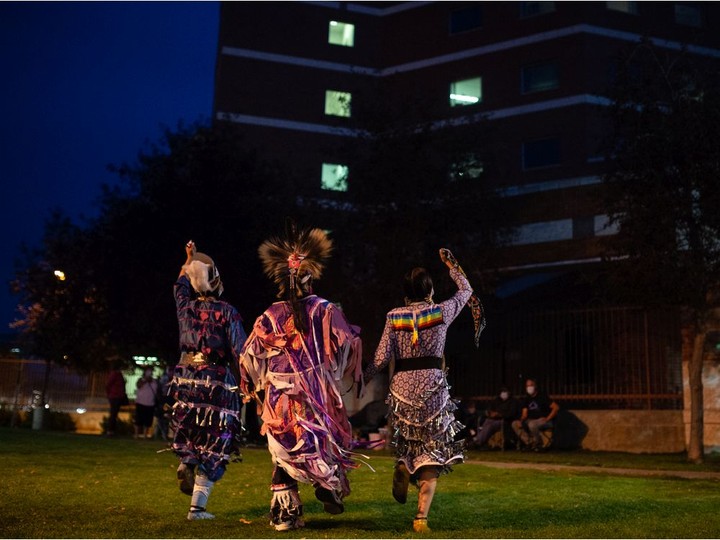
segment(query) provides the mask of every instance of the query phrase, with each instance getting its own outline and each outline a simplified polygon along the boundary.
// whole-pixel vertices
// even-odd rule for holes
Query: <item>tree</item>
[[[609,169],[604,179],[611,226],[618,227],[618,234],[608,238],[608,256],[626,258],[626,262],[615,265],[622,274],[621,282],[643,302],[684,306],[687,316],[687,323],[693,336],[693,352],[689,363],[691,400],[691,429],[688,459],[697,463],[703,460],[703,405],[702,362],[706,337],[710,329],[718,327],[718,279],[720,268],[720,195],[720,90],[717,65],[682,52],[663,51],[645,41],[634,46],[620,61],[617,80],[611,91],[610,118],[614,127],[608,154]]]
[[[295,206],[295,194],[292,177],[258,159],[246,146],[241,134],[231,126],[194,124],[167,131],[158,143],[141,152],[136,163],[117,167],[122,183],[113,189],[108,188],[102,200],[101,216],[93,228],[93,251],[102,255],[97,263],[110,308],[110,328],[114,341],[122,345],[125,356],[148,350],[167,361],[173,361],[177,353],[177,323],[171,287],[184,260],[184,244],[191,239],[215,260],[225,285],[225,299],[236,305],[246,318],[245,325],[252,324],[254,314],[263,310],[272,293],[262,276],[256,249],[266,236],[269,218],[277,214],[279,223]]]
[[[328,284],[341,286],[329,292],[335,297],[347,300],[350,318],[363,326],[363,336],[367,343],[376,343],[383,328],[386,311],[402,302],[402,276],[414,266],[426,266],[432,271],[437,291],[452,291],[452,285],[438,258],[438,248],[447,247],[454,251],[475,287],[479,287],[493,259],[493,250],[501,244],[507,232],[507,213],[487,179],[494,167],[494,132],[492,123],[476,113],[474,108],[462,108],[449,120],[445,104],[425,101],[417,95],[404,94],[397,98],[382,89],[383,81],[375,81],[369,96],[383,95],[384,99],[364,99],[361,91],[354,93],[352,114],[361,136],[348,141],[341,158],[348,165],[347,192],[339,195],[332,204],[327,204],[328,195],[312,210],[333,232],[337,247],[337,264],[328,268]],[[468,339],[468,354],[472,354],[472,340]]]
[[[351,188],[345,197],[309,196],[289,168],[260,160],[243,137],[242,127],[224,123],[183,125],[165,131],[159,141],[140,152],[135,162],[112,167],[120,179],[116,185],[104,187],[97,217],[80,227],[69,224],[65,247],[83,272],[83,285],[92,288],[103,315],[91,320],[98,347],[80,363],[78,356],[69,357],[71,362],[103,369],[106,359],[153,355],[171,363],[177,354],[177,324],[171,286],[184,259],[183,246],[190,239],[215,259],[225,285],[225,297],[244,314],[246,330],[275,297],[274,285],[263,276],[256,248],[270,235],[282,232],[286,215],[293,217],[300,226],[319,226],[330,229],[336,245],[335,257],[317,287],[319,293],[346,308],[351,321],[362,326],[366,343],[377,342],[386,311],[401,298],[401,276],[414,265],[431,264],[438,259],[439,246],[454,249],[474,283],[485,259],[482,248],[495,243],[498,230],[493,220],[500,213],[491,190],[485,185],[481,171],[488,166],[487,126],[481,122],[467,124],[464,129],[449,129],[435,118],[416,112],[423,109],[417,102],[411,111],[401,108],[367,112],[363,119],[369,135],[353,142],[351,156]],[[18,272],[19,277],[48,257],[46,244]],[[51,355],[67,346],[58,340],[44,350]],[[81,297],[75,294],[71,304],[76,310]],[[57,321],[47,327],[64,332]],[[31,282],[20,280],[19,288],[29,288]],[[448,278],[441,274],[438,285]],[[76,336],[90,343],[90,337]]]
[[[42,247],[35,250],[25,249],[26,265],[18,272],[10,287],[21,296],[20,317],[10,326],[19,329],[26,349],[45,360],[45,374],[40,397],[40,407],[47,402],[47,391],[52,365],[72,366],[85,373],[93,369],[98,358],[105,358],[108,342],[104,323],[107,314],[106,305],[94,284],[92,267],[86,264],[87,260],[83,250],[85,233],[59,211],[55,211],[46,223]]]
[[[174,130],[166,129],[160,140],[140,152],[136,162],[113,167],[120,179],[116,185],[104,185],[98,217],[78,226],[58,213],[46,226],[44,243],[36,250],[28,252],[27,259],[18,266],[15,288],[21,294],[23,318],[18,324],[34,342],[36,355],[85,370],[107,368],[107,360],[121,358],[128,362],[133,355],[156,356],[171,363],[177,354],[177,323],[171,289],[184,258],[184,243],[191,239],[214,258],[222,274],[228,300],[236,304],[250,325],[252,314],[260,313],[274,293],[262,277],[256,249],[266,235],[268,215],[279,215],[278,222],[295,206],[292,178],[259,162],[245,147],[241,136],[228,126],[180,125]],[[53,275],[53,269],[62,269],[68,278],[60,283]]]
[[[42,249],[33,251],[26,248],[25,254],[28,261],[23,271],[18,272],[12,286],[15,291],[20,294],[23,302],[20,311],[23,316],[12,325],[21,330],[36,355],[60,365],[72,365],[81,370],[86,371],[92,368],[95,356],[105,349],[106,336],[103,330],[106,306],[94,283],[93,269],[87,262],[83,247],[85,243],[85,232],[57,210],[46,223]]]

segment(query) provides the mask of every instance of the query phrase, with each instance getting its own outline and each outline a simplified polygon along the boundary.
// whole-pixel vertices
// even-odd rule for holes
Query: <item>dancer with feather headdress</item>
[[[351,492],[346,472],[357,467],[350,456],[352,433],[339,385],[346,374],[353,373],[355,382],[361,381],[361,342],[358,327],[352,326],[337,306],[313,293],[313,281],[319,278],[332,249],[332,242],[321,229],[297,230],[290,221],[285,238],[274,237],[264,242],[258,250],[265,272],[279,287],[279,302],[273,303],[257,320],[241,354],[240,362],[242,386],[245,393],[263,394],[262,433],[266,435],[274,466],[271,484],[271,524],[278,532],[303,527],[303,512],[297,482],[309,483],[315,487],[315,494],[328,513],[339,514],[344,510],[343,499]]]

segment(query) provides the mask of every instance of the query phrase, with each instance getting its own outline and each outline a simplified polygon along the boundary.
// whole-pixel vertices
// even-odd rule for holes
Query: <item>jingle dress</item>
[[[248,394],[251,382],[256,392],[264,391],[261,433],[267,435],[268,447],[275,465],[280,467],[295,481],[312,484],[347,495],[351,492],[346,475],[347,470],[358,467],[350,458],[352,431],[342,399],[342,380],[345,374],[353,373],[355,381],[359,379],[361,370],[361,343],[358,327],[350,325],[342,312],[333,304],[315,295],[309,295],[299,301],[307,316],[308,332],[305,338],[295,330],[292,308],[287,301],[273,303],[256,321],[241,355],[241,372],[243,389]]]
[[[457,407],[450,397],[445,371],[438,367],[412,369],[413,362],[422,367],[421,361],[428,358],[440,360],[443,356],[448,327],[464,307],[472,293],[469,282],[459,269],[451,268],[449,273],[459,290],[449,299],[439,304],[422,301],[391,310],[387,315],[385,327],[372,364],[367,367],[364,374],[365,382],[369,381],[393,359],[401,361],[411,369],[395,372],[392,378],[387,402],[389,406],[389,422],[394,430],[393,440],[397,461],[405,464],[410,474],[415,474],[420,467],[428,465],[438,466],[445,472],[449,471],[449,466],[463,461],[463,440],[454,442],[454,437],[464,426],[455,419],[454,412]],[[417,332],[415,345],[413,338],[414,328]]]
[[[169,391],[170,396],[175,400],[171,421],[175,432],[172,449],[180,458],[182,463],[198,465],[210,481],[215,482],[221,478],[232,455],[239,454],[239,445],[236,436],[241,429],[240,415],[241,405],[237,378],[233,371],[246,338],[240,315],[233,306],[222,300],[195,298],[189,278],[183,274],[177,279],[174,288],[180,336],[181,359],[174,371]]]

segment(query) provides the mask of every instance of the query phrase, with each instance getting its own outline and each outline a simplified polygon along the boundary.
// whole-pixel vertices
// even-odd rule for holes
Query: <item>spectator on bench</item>
[[[516,420],[520,417],[520,404],[516,398],[511,395],[507,386],[502,386],[498,394],[490,404],[486,412],[486,417],[478,433],[476,441],[478,447],[484,446],[497,431],[503,430],[503,446],[505,446],[512,422]]]
[[[543,449],[541,430],[553,428],[553,420],[560,409],[559,405],[544,392],[539,390],[535,379],[530,378],[526,379],[526,391],[527,395],[523,400],[522,410],[520,419],[513,422],[512,426],[514,431],[526,448],[538,451]]]

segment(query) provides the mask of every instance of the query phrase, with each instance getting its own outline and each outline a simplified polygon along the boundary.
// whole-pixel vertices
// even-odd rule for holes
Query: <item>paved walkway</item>
[[[494,462],[496,461],[471,460],[467,460],[466,463],[473,463],[493,468],[508,469],[533,469],[547,471],[561,471],[584,472],[618,475],[637,476],[676,477],[676,478],[720,480],[720,472],[669,470],[636,469],[612,467],[590,466],[579,466],[548,463]]]

